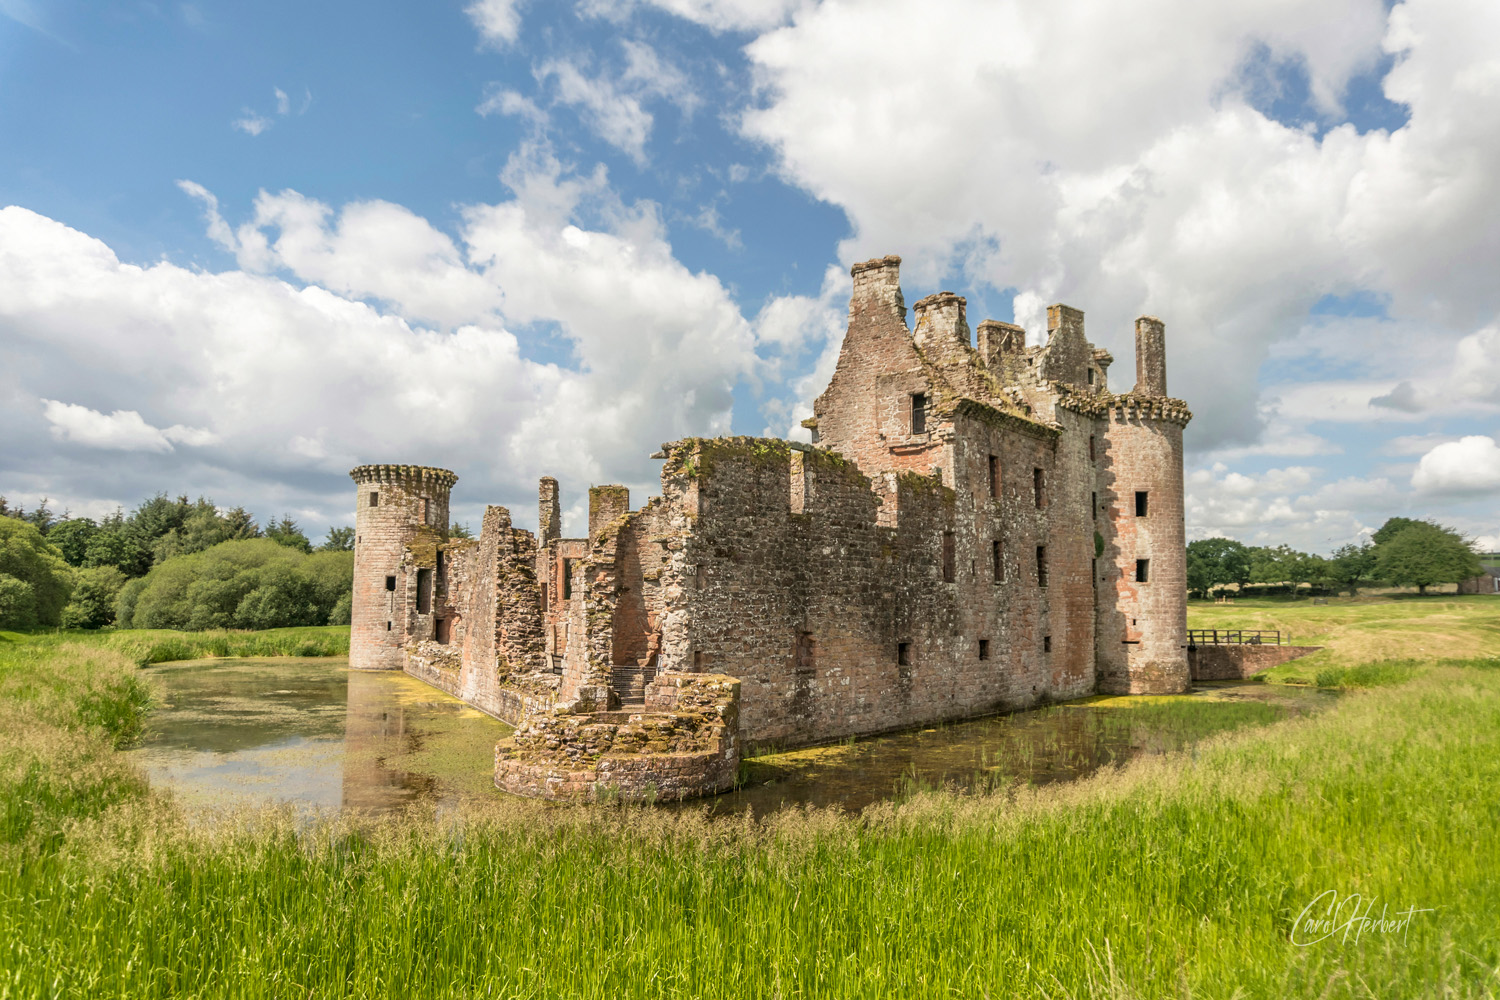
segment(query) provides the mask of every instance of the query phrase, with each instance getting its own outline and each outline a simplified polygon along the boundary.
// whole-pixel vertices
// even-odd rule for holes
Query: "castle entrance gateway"
[[[591,487],[586,536],[562,537],[559,484],[549,477],[539,483],[537,532],[514,528],[507,508],[488,507],[478,539],[453,539],[445,532],[453,473],[419,466],[363,466],[353,471],[359,504],[351,664],[361,669],[404,669],[519,727],[497,751],[496,785],[540,797],[683,797],[732,786],[743,748],[802,745],[1009,710],[1095,693],[1172,693],[1188,688],[1182,430],[1192,416],[1183,402],[1166,395],[1165,326],[1150,316],[1135,323],[1136,383],[1121,393],[1109,388],[1110,354],[1085,339],[1083,312],[1060,304],[1048,308],[1045,343],[1030,347],[1020,326],[986,319],[971,333],[963,297],[943,291],[906,306],[895,256],[855,264],[848,327],[832,379],[805,422],[815,445],[754,438],[685,439],[662,446],[661,494],[634,510],[624,486]]]

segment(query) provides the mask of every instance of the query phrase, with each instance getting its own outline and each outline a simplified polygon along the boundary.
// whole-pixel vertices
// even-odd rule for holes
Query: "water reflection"
[[[268,801],[290,802],[309,809],[393,810],[420,800],[443,800],[492,794],[493,745],[510,732],[509,727],[400,672],[349,672],[345,660],[278,658],[269,659],[221,659],[171,664],[150,668],[163,702],[148,723],[148,736],[134,753],[155,784],[170,787],[189,805],[217,805]]]
[[[493,798],[493,748],[510,728],[401,672],[350,672],[344,660],[278,658],[193,661],[150,668],[163,702],[152,716],[146,741],[134,753],[155,784],[172,787],[188,805],[213,805],[282,801],[307,809],[395,810],[415,802]],[[917,789],[949,786],[960,792],[1024,782],[1038,784],[1074,779],[1139,755],[1175,751],[1218,731],[1272,722],[1328,703],[1331,696],[1317,691],[1262,684],[1227,683],[1197,687],[1191,695],[1166,698],[1100,698],[1009,715],[750,759],[743,766],[744,787],[708,802],[711,813],[765,812],[805,805],[855,809]],[[677,808],[705,808],[701,800]]]
[[[749,811],[760,814],[794,806],[837,806],[851,811],[922,788],[946,787],[963,792],[1020,783],[1041,784],[1080,778],[1137,756],[1177,751],[1219,731],[1272,722],[1328,704],[1330,695],[1315,690],[1244,683],[1200,685],[1190,695],[1161,698],[1096,698],[1037,710],[750,759],[743,768],[744,787],[715,799],[710,807],[714,813]]]

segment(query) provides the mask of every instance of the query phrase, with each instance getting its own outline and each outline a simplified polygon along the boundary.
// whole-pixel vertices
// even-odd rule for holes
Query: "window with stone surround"
[[[1035,507],[1040,508],[1045,507],[1045,477],[1044,470],[1037,466],[1034,470],[1033,482]]]
[[[396,588],[396,577],[393,575],[387,575],[385,578],[385,589],[388,591],[394,591]]]
[[[573,559],[567,558],[562,560],[562,596],[564,600],[570,600],[572,596]]]
[[[1136,568],[1135,581],[1138,583],[1144,583],[1149,582],[1149,559],[1136,559]]]
[[[1097,491],[1091,493],[1091,516],[1096,519],[1098,515],[1097,506]]]
[[[1090,461],[1096,461],[1096,439],[1094,435],[1090,435],[1089,440],[1089,455]]]
[[[1050,653],[1052,648],[1052,638],[1049,634],[1043,637],[1043,653]]]
[[[910,395],[910,432],[913,436],[926,433],[926,420],[927,394],[918,392]]]
[[[428,523],[429,513],[429,500],[425,497],[419,498],[419,517],[423,524]]]
[[[944,531],[942,538],[942,577],[944,582],[951,583],[956,581],[955,551],[956,545],[954,531]]]
[[[371,507],[379,507],[379,495],[378,491],[371,491],[368,496],[368,505]]]
[[[978,639],[978,660],[983,661],[990,659],[990,644],[988,639]]]
[[[1004,578],[1003,555],[1003,549],[1002,542],[998,539],[992,541],[992,569],[993,581],[998,584],[1003,582]]]
[[[428,568],[418,568],[417,573],[417,614],[427,614],[431,613],[432,593],[432,570]]]
[[[435,641],[440,644],[449,644],[451,639],[451,619],[444,617],[440,617],[435,620]]]
[[[897,645],[897,660],[898,666],[911,666],[911,642],[899,642]]]
[[[988,474],[989,494],[991,498],[1000,498],[1001,494],[1000,466],[999,457],[991,454],[988,458]]]
[[[1040,587],[1047,587],[1047,575],[1046,546],[1036,546],[1036,559],[1037,585]]]
[[[1148,517],[1148,507],[1149,495],[1147,491],[1135,491],[1135,517]]]

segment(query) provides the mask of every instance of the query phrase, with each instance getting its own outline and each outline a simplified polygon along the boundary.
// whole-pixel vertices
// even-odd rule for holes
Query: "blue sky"
[[[899,252],[908,302],[944,287],[968,296],[971,324],[988,315],[1038,328],[1045,304],[1061,299],[1086,310],[1091,338],[1116,353],[1115,385],[1131,381],[1130,320],[1147,311],[1167,320],[1171,389],[1190,403],[1189,530],[1328,551],[1398,515],[1434,516],[1500,548],[1500,286],[1492,279],[1500,246],[1500,12],[1477,0],[1330,0],[1203,6],[1160,0],[1124,12],[1100,0],[1055,3],[768,0],[258,4],[0,1],[0,207],[0,419],[9,430],[0,462],[0,494],[96,515],[159,490],[245,504],[264,518],[288,510],[315,530],[349,520],[347,467],[366,461],[420,461],[458,470],[457,512],[475,523],[484,502],[507,503],[529,524],[537,475],[558,474],[575,522],[586,485],[617,480],[649,493],[659,441],[691,433],[791,434],[828,377],[841,332],[850,262]]]

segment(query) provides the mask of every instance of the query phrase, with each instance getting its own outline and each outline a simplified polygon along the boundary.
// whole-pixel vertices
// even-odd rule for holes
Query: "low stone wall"
[[[1192,681],[1244,679],[1264,670],[1318,651],[1324,647],[1259,644],[1207,644],[1188,647],[1188,660]]]
[[[405,672],[510,725],[517,725],[528,715],[549,711],[556,702],[559,677],[549,672],[519,673],[489,679],[489,683],[480,683],[479,666],[463,667],[459,648],[422,640],[411,644],[406,649]]]
[[[626,801],[675,800],[722,792],[734,786],[740,760],[738,679],[712,674],[662,674],[648,686],[645,710],[565,714],[547,711],[529,716],[511,737],[496,747],[495,784],[505,792],[553,800],[596,800],[613,797]]]

